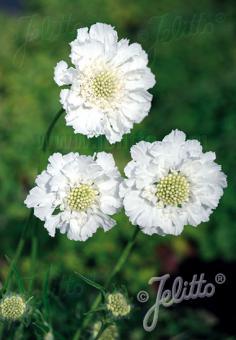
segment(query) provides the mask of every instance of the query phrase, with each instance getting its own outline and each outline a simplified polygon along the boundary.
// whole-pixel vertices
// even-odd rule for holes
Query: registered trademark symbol
[[[226,280],[226,278],[224,274],[220,273],[216,274],[215,278],[215,282],[218,284],[223,284]]]

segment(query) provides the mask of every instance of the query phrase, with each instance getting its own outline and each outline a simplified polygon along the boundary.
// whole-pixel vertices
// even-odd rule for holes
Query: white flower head
[[[149,143],[144,141],[140,142],[131,148],[132,161],[128,163],[125,169],[125,173],[128,178],[120,185],[120,194],[123,199],[125,211],[131,222],[140,226],[143,232],[150,235],[156,233],[162,235],[168,234],[177,235],[181,233],[184,226],[188,224],[196,226],[202,222],[208,221],[211,213],[217,206],[220,198],[223,194],[223,190],[227,185],[225,174],[221,170],[221,166],[214,162],[216,153],[210,152],[203,153],[200,143],[196,140],[187,140],[185,135],[182,131],[174,130],[160,142]]]
[[[83,134],[92,137],[101,135],[105,135],[110,143],[114,143],[120,141],[124,133],[129,133],[134,124],[142,121],[145,116],[147,116],[150,109],[152,96],[147,90],[153,87],[155,83],[155,77],[147,66],[148,62],[148,58],[146,53],[138,43],[129,44],[128,39],[122,39],[118,41],[117,33],[112,26],[106,24],[98,23],[88,28],[82,28],[77,30],[77,38],[71,44],[71,60],[74,66],[69,68],[66,62],[61,61],[56,65],[54,79],[59,86],[70,85],[69,88],[63,89],[60,96],[62,105],[66,112],[66,123],[74,128],[74,132]]]
[[[106,231],[115,226],[115,222],[110,216],[117,212],[121,205],[121,201],[119,197],[119,185],[121,181],[121,176],[116,166],[112,155],[101,151],[93,156],[84,156],[77,153],[71,153],[64,155],[56,153],[49,157],[49,163],[46,170],[39,175],[36,180],[36,186],[30,192],[25,201],[28,208],[34,208],[34,215],[46,223],[44,225],[51,236],[55,236],[56,229],[59,229],[61,233],[67,233],[68,239],[84,241],[90,237],[100,226]]]

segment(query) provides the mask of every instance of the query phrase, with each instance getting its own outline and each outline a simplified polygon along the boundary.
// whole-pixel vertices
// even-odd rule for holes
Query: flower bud
[[[21,319],[25,313],[26,309],[26,303],[23,298],[20,295],[14,294],[13,295],[7,296],[3,298],[0,302],[0,317],[5,320],[10,321],[16,321]]]
[[[115,324],[111,324],[106,328],[105,329],[102,333],[99,338],[101,340],[114,340],[118,339],[118,329],[116,325]],[[97,336],[102,326],[102,322],[100,321],[98,321],[94,324],[93,329],[93,338],[95,339]]]
[[[123,317],[129,314],[131,309],[131,305],[128,303],[127,299],[124,294],[123,294],[119,292],[115,292],[117,293],[108,294],[107,299],[106,306],[107,310],[111,312],[114,317]]]

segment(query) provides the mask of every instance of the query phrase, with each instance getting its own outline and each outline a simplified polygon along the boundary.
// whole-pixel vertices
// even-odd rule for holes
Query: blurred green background
[[[197,305],[193,302],[161,311],[160,320],[155,331],[150,334],[143,332],[142,319],[148,306],[137,303],[136,296],[140,289],[149,290],[155,302],[155,291],[151,292],[148,281],[151,277],[163,273],[184,274],[185,264],[192,260],[191,270],[195,273],[212,273],[211,280],[218,271],[232,275],[236,259],[235,196],[236,174],[235,140],[236,120],[236,52],[235,35],[236,9],[234,1],[207,0],[203,1],[151,0],[94,0],[89,2],[85,0],[33,0],[19,3],[5,1],[1,2],[0,23],[0,148],[1,152],[0,167],[0,282],[4,282],[9,266],[9,261],[13,256],[28,212],[23,202],[37,175],[46,165],[49,154],[56,151],[66,153],[72,151],[89,154],[102,150],[112,152],[121,171],[130,159],[129,150],[132,145],[141,140],[152,141],[161,139],[175,127],[184,131],[190,139],[197,138],[202,144],[205,151],[215,151],[219,163],[228,177],[228,187],[209,223],[203,223],[197,228],[187,227],[180,237],[165,237],[140,235],[134,251],[117,281],[124,286],[133,300],[134,311],[130,319],[119,323],[120,333],[128,339],[234,339],[233,324],[236,315],[228,311],[227,325],[219,312],[222,301],[227,301],[225,294],[230,292],[230,280],[227,275],[227,288],[223,293],[223,300],[216,294],[213,306]],[[149,54],[150,66],[157,79],[157,84],[153,90],[153,105],[149,116],[118,144],[110,146],[104,138],[90,139],[74,134],[72,129],[65,126],[64,117],[56,125],[47,155],[42,155],[41,146],[45,131],[59,108],[59,89],[53,80],[54,67],[59,60],[69,61],[69,42],[75,38],[77,28],[90,25],[96,22],[105,22],[115,26],[120,37],[127,37],[132,42],[138,41]],[[83,273],[102,283],[109,273],[121,250],[134,230],[122,212],[116,216],[118,225],[108,233],[99,231],[85,243],[70,241],[64,236],[59,234],[54,238],[50,238],[40,222],[28,232],[25,246],[17,267],[26,288],[34,281],[33,295],[56,339],[70,339],[80,323],[82,313],[87,310],[94,298],[96,292],[80,283],[75,271]],[[43,339],[48,330],[46,326],[43,330],[31,325],[18,331],[18,324],[6,332],[8,338]],[[45,295],[45,281],[49,282],[47,288],[49,306],[42,300]],[[13,281],[12,290],[18,290],[17,286]],[[187,268],[186,275],[191,272]]]

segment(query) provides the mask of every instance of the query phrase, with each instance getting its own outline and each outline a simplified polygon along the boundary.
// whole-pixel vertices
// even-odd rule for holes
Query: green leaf
[[[76,273],[84,282],[93,287],[97,289],[105,296],[105,290],[103,286],[96,282],[88,278],[81,274],[76,272]]]

